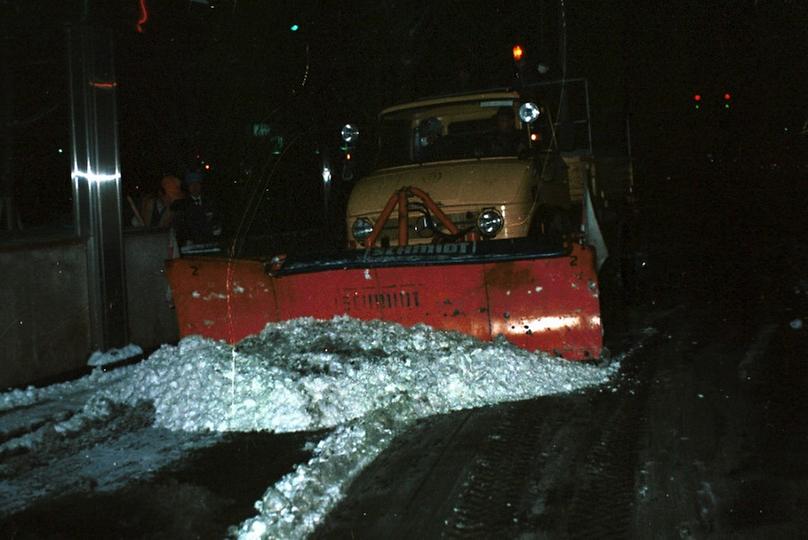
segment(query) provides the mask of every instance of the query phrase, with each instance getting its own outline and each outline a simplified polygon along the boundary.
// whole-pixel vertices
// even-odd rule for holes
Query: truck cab
[[[582,199],[583,187],[593,163],[584,156],[562,156],[556,149],[554,124],[547,109],[538,101],[511,90],[495,90],[427,99],[386,108],[378,117],[378,151],[376,165],[372,172],[357,181],[348,200],[346,218],[348,247],[355,248],[369,247],[368,240],[383,246],[397,246],[401,239],[398,216],[406,216],[407,243],[416,244],[468,240],[480,241],[517,238],[544,234],[554,227],[560,232],[570,227],[567,217]],[[412,188],[427,195],[435,205],[419,200],[407,201],[407,212],[389,213],[382,224],[379,219],[395,194],[404,188]],[[452,222],[453,230],[435,216],[435,206]]]

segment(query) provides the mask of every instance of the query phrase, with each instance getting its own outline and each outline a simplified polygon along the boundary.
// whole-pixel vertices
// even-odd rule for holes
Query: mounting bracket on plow
[[[365,241],[364,246],[369,249],[374,246],[394,208],[398,205],[398,246],[406,246],[409,241],[409,198],[414,196],[420,199],[424,205],[438,220],[448,230],[450,235],[458,235],[460,231],[457,227],[438,206],[427,193],[417,187],[407,186],[401,188],[392,194],[375,223],[372,233]]]

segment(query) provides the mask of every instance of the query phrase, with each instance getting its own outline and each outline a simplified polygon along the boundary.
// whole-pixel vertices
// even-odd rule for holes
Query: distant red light
[[[725,101],[729,101],[732,97],[730,93],[726,92],[723,97]]]
[[[209,164],[205,164],[204,167],[204,169],[209,171],[211,167],[210,166]]]
[[[513,46],[512,52],[514,61],[518,62],[522,59],[524,52],[523,48],[519,45],[518,44]]]
[[[90,86],[101,89],[112,89],[117,87],[117,82],[113,81],[109,82],[99,81],[90,81]]]
[[[693,98],[695,100],[693,101],[700,102],[702,98],[703,97],[699,94],[695,94]]]

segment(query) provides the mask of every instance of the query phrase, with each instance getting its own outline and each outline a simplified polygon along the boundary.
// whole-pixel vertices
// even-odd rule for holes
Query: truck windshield
[[[528,145],[528,133],[522,126],[516,114],[517,103],[511,99],[480,100],[444,103],[427,107],[403,109],[384,114],[380,120],[380,142],[378,167],[383,168],[420,163],[485,157],[518,156]]]

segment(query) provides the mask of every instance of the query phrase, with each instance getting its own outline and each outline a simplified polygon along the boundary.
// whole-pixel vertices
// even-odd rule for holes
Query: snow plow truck
[[[379,319],[409,325],[421,323],[490,340],[500,335],[519,347],[553,353],[571,360],[595,359],[601,356],[603,335],[599,302],[598,267],[607,256],[589,195],[595,176],[595,161],[590,152],[559,152],[559,122],[554,120],[554,108],[541,103],[541,93],[504,89],[426,99],[387,108],[378,116],[376,164],[371,173],[355,181],[347,203],[345,245],[336,253],[294,258],[276,254],[251,259],[200,257],[186,257],[168,262],[167,269],[181,335],[197,334],[233,342],[261,330],[267,323],[308,316],[327,320],[341,314],[365,320]],[[341,130],[345,153],[351,152],[360,134],[350,123]]]

